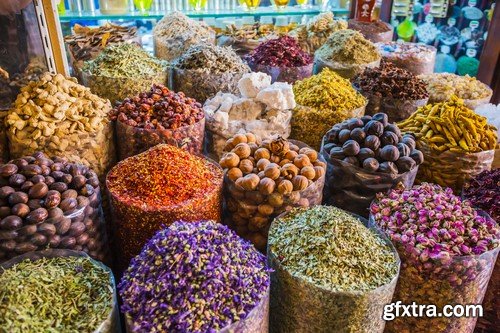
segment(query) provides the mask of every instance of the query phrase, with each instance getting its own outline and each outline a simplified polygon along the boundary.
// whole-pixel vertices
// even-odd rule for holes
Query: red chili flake
[[[275,67],[298,67],[307,65],[313,63],[313,57],[308,53],[301,49],[296,39],[289,36],[283,36],[276,39],[273,39],[266,42],[262,43],[246,57],[246,61],[251,65],[265,65]]]

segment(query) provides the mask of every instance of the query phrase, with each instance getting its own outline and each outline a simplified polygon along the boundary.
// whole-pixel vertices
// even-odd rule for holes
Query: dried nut
[[[291,193],[290,193],[288,197],[288,200],[290,204],[294,204],[294,205],[298,203],[301,198],[300,193],[299,191],[295,191]]]
[[[50,209],[51,208],[57,207],[61,201],[61,196],[59,192],[53,190],[49,190],[51,191],[48,191],[44,201],[44,205],[45,207]]]
[[[56,234],[56,227],[54,224],[50,223],[42,223],[37,226],[37,231],[42,234],[47,236],[51,236],[55,234]]]
[[[240,159],[238,155],[232,152],[229,152],[223,156],[220,162],[221,167],[224,168],[229,168],[236,167],[239,165]]]
[[[26,225],[24,226],[18,230],[19,235],[22,236],[29,236],[35,234],[37,230],[37,226],[35,225]]]
[[[76,223],[72,223],[69,230],[69,235],[75,237],[77,237],[81,235],[86,229],[84,223],[80,222],[74,222]]]
[[[36,234],[32,236],[30,240],[31,243],[37,246],[43,246],[47,244],[48,243],[48,239],[45,235],[41,234]]]
[[[239,168],[233,167],[227,171],[227,175],[230,180],[235,181],[239,178],[243,176],[243,174],[241,170]]]
[[[20,228],[23,226],[23,222],[21,218],[15,215],[11,215],[4,218],[0,221],[0,229],[7,230],[15,230]]]
[[[42,174],[42,169],[40,166],[33,164],[29,164],[21,169],[21,173],[25,175],[27,177],[32,177],[36,175]]]
[[[293,162],[295,166],[296,166],[299,168],[303,168],[303,167],[311,165],[311,163],[308,156],[304,154],[299,154],[294,160]]]
[[[265,237],[258,232],[253,232],[248,235],[248,238],[252,243],[259,251],[263,251],[266,249],[267,241],[266,237]]]
[[[20,186],[26,181],[26,177],[24,175],[20,174],[15,174],[9,177],[9,184],[15,187],[19,187]]]
[[[58,247],[61,241],[61,237],[57,234],[50,237],[49,242],[50,247],[54,248]]]
[[[0,241],[16,239],[17,236],[18,238],[18,231],[14,230],[9,230],[11,231],[0,231]]]
[[[310,166],[305,166],[300,170],[300,174],[310,180],[313,180],[316,176],[316,172],[314,167]]]
[[[33,211],[34,210],[42,207],[42,201],[39,199],[30,199],[27,204],[30,209],[31,210]]]
[[[256,143],[257,141],[257,140],[256,136],[252,133],[245,133],[245,135],[247,138],[247,143]]]
[[[285,159],[284,159],[280,161],[279,164],[280,167],[284,166],[286,164],[291,163],[291,160]]]
[[[297,204],[298,206],[306,208],[309,207],[309,200],[306,198],[301,198],[298,202]]]
[[[241,183],[241,187],[246,190],[255,190],[259,184],[260,180],[260,179],[257,175],[253,174],[249,174],[240,179],[243,181]]]
[[[15,192],[15,189],[9,186],[4,186],[0,188],[0,197],[1,199],[5,199],[11,194]]]
[[[48,190],[49,190],[47,185],[45,183],[41,182],[39,183],[37,183],[30,188],[28,194],[30,198],[38,199],[42,198],[47,194]]]
[[[281,160],[280,156],[275,155],[271,155],[270,159],[269,160],[273,163],[279,164],[279,163]]]
[[[251,149],[247,143],[239,143],[231,151],[238,155],[241,159],[249,157],[251,153]]]
[[[18,203],[11,208],[12,214],[16,215],[22,218],[26,217],[29,214],[30,210],[29,206],[23,203]]]
[[[278,179],[281,173],[279,165],[278,165],[274,163],[269,163],[264,170],[264,175],[269,178],[273,180],[274,180]]]
[[[271,156],[270,151],[265,148],[260,148],[256,150],[254,154],[254,158],[258,161],[262,159],[264,159],[269,160]]]
[[[33,182],[29,181],[26,181],[21,185],[20,190],[24,192],[28,192],[30,188],[34,185]]]
[[[322,167],[320,168],[326,169],[327,166],[326,163],[319,160],[315,161],[313,164],[316,168],[316,166],[318,167]]]
[[[38,208],[34,210],[33,210],[27,215],[25,219],[27,223],[32,224],[37,224],[43,222],[48,216],[48,211],[44,208]]]
[[[269,220],[267,217],[263,216],[258,216],[258,215],[249,219],[249,230],[252,226],[254,230],[252,231],[256,231],[264,228],[268,225],[269,221]]]
[[[0,176],[5,177],[9,177],[17,173],[18,169],[18,166],[14,164],[6,164],[1,167],[0,168]]]
[[[298,153],[300,149],[299,148],[297,145],[290,143],[290,150],[294,151]]]
[[[281,168],[281,176],[282,176],[288,179],[291,179],[297,175],[298,175],[299,171],[298,167],[293,164],[289,163],[288,163]]]
[[[234,147],[235,146],[233,138],[231,138],[227,140],[224,148],[223,151],[231,151]]]
[[[77,191],[72,189],[69,189],[65,191],[61,194],[61,199],[66,199],[71,198],[76,199],[78,195],[78,193]]]
[[[258,206],[258,212],[263,215],[265,216],[269,216],[273,214],[274,210],[274,207],[268,204],[262,204]]]
[[[307,188],[309,184],[309,182],[307,178],[303,176],[299,175],[296,175],[292,180],[293,187],[294,191],[301,191]]]
[[[268,195],[274,192],[276,184],[275,183],[272,179],[266,177],[262,179],[261,179],[259,183],[259,192],[264,195]]]
[[[283,204],[283,196],[279,193],[272,193],[268,198],[267,200],[270,205],[276,208],[281,207]]]
[[[299,150],[299,154],[303,154],[307,156],[309,159],[311,163],[313,163],[318,160],[318,154],[315,150],[308,147],[304,147]]]
[[[58,219],[62,217],[63,217],[64,213],[63,212],[59,207],[55,207],[48,210],[49,214],[49,218],[54,219]]]
[[[264,171],[261,171],[256,174],[258,175],[260,179],[265,178],[265,174]]]
[[[246,135],[244,134],[237,134],[232,137],[232,144],[235,146],[241,143],[247,143],[248,141],[248,139]]]
[[[238,166],[241,171],[243,174],[247,174],[252,173],[254,166],[254,165],[251,160],[247,159],[242,159],[240,162],[239,166]]]
[[[291,150],[285,154],[284,158],[288,160],[293,161],[298,154],[296,151]]]
[[[0,207],[0,218],[3,218],[8,216],[12,214],[10,207],[4,206],[2,207]]]
[[[18,191],[9,195],[8,200],[9,204],[13,206],[14,205],[18,203],[22,203],[26,204],[28,202],[29,198],[27,194],[23,192]]]
[[[68,236],[63,236],[65,237],[61,237],[60,245],[62,248],[66,248],[71,249],[76,245],[76,240],[74,237]]]
[[[33,184],[37,184],[41,182],[45,182],[45,177],[42,175],[37,175],[35,176],[34,176],[30,179]]]
[[[263,202],[265,198],[266,197],[259,192],[255,191],[250,191],[245,193],[245,198],[246,198],[255,204],[259,204]]]
[[[261,171],[263,171],[271,162],[267,159],[259,159],[256,165],[258,170]]]
[[[54,190],[59,192],[61,193],[67,190],[68,188],[67,184],[63,182],[56,182],[49,186],[50,190]]]
[[[65,235],[69,230],[71,226],[71,220],[68,218],[63,218],[59,223],[55,224],[57,234],[61,235]]]
[[[62,200],[59,206],[64,212],[67,212],[72,210],[76,208],[77,206],[77,200],[74,198],[67,198],[63,200]]]
[[[249,142],[248,144],[251,150],[251,155],[250,157],[252,157],[259,148],[257,144],[253,142]]]
[[[315,166],[314,168],[315,172],[315,176],[313,180],[314,182],[325,175],[325,168],[324,168],[320,166]]]
[[[277,183],[277,190],[280,194],[285,195],[286,195],[290,194],[293,190],[293,185],[291,181],[284,179]]]
[[[20,243],[16,245],[15,250],[17,253],[21,254],[35,251],[37,248],[37,246],[33,244],[28,242],[23,242],[25,243]]]

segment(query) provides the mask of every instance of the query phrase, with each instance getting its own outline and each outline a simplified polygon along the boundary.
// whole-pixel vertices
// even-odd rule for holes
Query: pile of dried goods
[[[229,331],[263,333],[267,332],[268,318],[268,304],[270,279],[264,256],[256,251],[251,244],[243,240],[225,226],[211,221],[189,222],[180,221],[161,231],[148,241],[139,255],[133,259],[119,286],[121,296],[123,300],[122,310],[126,315],[129,328],[143,332],[191,332],[196,333]]]
[[[434,72],[435,61],[437,50],[434,46],[407,42],[394,42],[391,41],[383,43],[377,43],[376,45],[384,60],[392,63],[399,68],[403,68],[411,72],[415,75],[430,74]]]

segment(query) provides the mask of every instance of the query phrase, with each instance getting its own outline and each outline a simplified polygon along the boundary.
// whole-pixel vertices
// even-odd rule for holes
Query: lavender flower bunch
[[[394,189],[387,194],[379,193],[371,206],[371,219],[391,238],[404,260],[404,265],[415,267],[419,273],[425,273],[430,275],[434,278],[446,278],[453,285],[460,285],[470,280],[474,280],[487,262],[477,257],[499,246],[500,229],[492,219],[479,215],[468,201],[462,201],[459,197],[455,196],[450,188],[444,189],[438,185],[428,183],[424,183],[408,190],[402,189]],[[467,256],[462,258],[458,259],[457,256]]]
[[[269,270],[266,266],[264,257],[248,242],[240,238],[232,231],[225,226],[212,221],[188,222],[179,221],[159,232],[145,245],[140,254],[133,259],[118,288],[123,301],[122,311],[132,320],[134,331],[141,332],[217,332],[228,325],[245,318],[265,296],[270,285]]]

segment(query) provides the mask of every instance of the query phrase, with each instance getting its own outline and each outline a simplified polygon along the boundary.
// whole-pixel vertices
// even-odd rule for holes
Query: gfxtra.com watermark
[[[384,306],[383,319],[387,321],[391,321],[400,317],[422,317],[433,318],[444,317],[448,318],[453,317],[483,317],[483,309],[482,305],[478,304],[454,305],[445,305],[440,312],[439,308],[435,305],[431,304],[418,304],[414,302],[410,304],[404,304],[400,301],[388,304]]]

